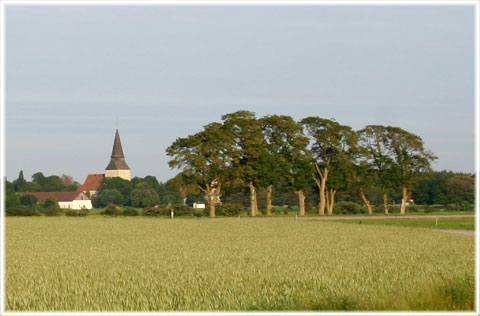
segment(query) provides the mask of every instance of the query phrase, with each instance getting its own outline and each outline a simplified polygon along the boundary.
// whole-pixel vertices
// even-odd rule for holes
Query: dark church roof
[[[114,143],[110,162],[106,168],[106,170],[130,170],[130,169],[126,163],[124,157],[124,155],[121,143],[119,134],[118,129],[116,131]]]

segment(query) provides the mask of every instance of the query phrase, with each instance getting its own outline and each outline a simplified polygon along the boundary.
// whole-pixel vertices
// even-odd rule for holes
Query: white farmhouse
[[[43,202],[49,198],[50,196],[54,198],[58,201],[59,207],[65,209],[91,209],[92,205],[91,201],[85,193],[81,191],[72,191],[68,192],[27,192],[23,195],[31,195],[36,197],[39,202]]]

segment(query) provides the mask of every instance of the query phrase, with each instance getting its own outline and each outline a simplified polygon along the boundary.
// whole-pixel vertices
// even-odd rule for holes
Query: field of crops
[[[474,306],[474,238],[419,228],[349,224],[323,221],[265,220],[255,221],[192,219],[112,218],[94,216],[83,218],[56,217],[6,218],[6,311],[128,311],[198,310],[472,310]]]

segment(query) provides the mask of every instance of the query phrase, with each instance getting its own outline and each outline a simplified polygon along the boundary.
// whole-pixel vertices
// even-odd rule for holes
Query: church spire
[[[115,137],[112,151],[110,163],[107,165],[106,170],[105,177],[109,178],[112,177],[120,177],[130,181],[130,169],[125,160],[125,159],[119,133],[117,128],[115,135]]]
[[[119,134],[118,129],[116,131],[113,148],[111,158],[125,158],[124,155],[121,143]]]

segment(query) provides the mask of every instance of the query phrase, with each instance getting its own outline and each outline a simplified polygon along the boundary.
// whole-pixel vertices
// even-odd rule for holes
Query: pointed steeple
[[[113,148],[111,158],[125,158],[124,155],[121,143],[119,134],[118,129],[116,131]]]
[[[106,170],[130,170],[130,169],[126,163],[121,143],[119,133],[117,128],[116,132],[112,151],[111,160],[107,167],[106,166]]]

